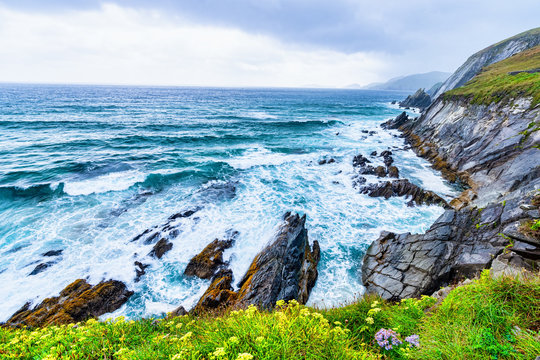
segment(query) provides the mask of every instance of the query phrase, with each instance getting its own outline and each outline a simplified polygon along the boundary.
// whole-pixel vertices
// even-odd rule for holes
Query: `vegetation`
[[[252,306],[244,310],[228,312],[219,317],[204,316],[200,317],[185,316],[160,319],[146,319],[126,321],[122,318],[100,322],[92,319],[84,323],[21,329],[0,328],[0,359],[245,359],[505,359],[534,359],[540,352],[540,276],[527,279],[506,278],[492,279],[486,270],[480,279],[451,291],[442,303],[436,304],[436,299],[425,296],[420,299],[406,299],[398,303],[390,303],[374,297],[367,297],[352,305],[326,310],[319,310],[302,306],[295,301],[287,303],[279,301],[273,311],[261,311]]]
[[[532,97],[532,102],[531,107],[534,107],[540,103],[540,72],[528,73],[524,71],[540,69],[540,45],[528,50],[519,53],[506,59],[486,67],[475,77],[463,86],[449,91],[444,94],[445,99],[465,98],[474,103],[481,104],[489,104],[493,102],[509,101],[521,97]],[[522,71],[516,74],[509,73]]]

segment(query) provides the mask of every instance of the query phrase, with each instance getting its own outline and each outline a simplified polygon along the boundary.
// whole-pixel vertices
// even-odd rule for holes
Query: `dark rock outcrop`
[[[527,215],[524,211],[519,211],[516,202],[492,204],[481,210],[468,208],[460,211],[448,210],[437,220],[425,234],[397,234],[385,232],[371,245],[366,254],[362,269],[363,281],[369,292],[379,293],[383,298],[396,300],[401,298],[414,297],[424,294],[428,294],[452,282],[478,274],[482,269],[489,268],[496,257],[503,252],[510,236],[517,236],[513,232]],[[537,267],[534,259],[522,260],[532,268]]]
[[[391,119],[382,124],[381,125],[382,128],[387,129],[397,129],[407,123],[411,120],[406,113],[407,112],[403,112],[394,119]]]
[[[216,239],[208,245],[197,255],[190,260],[184,272],[184,275],[191,276],[196,276],[202,279],[211,279],[221,269],[225,269],[228,264],[223,259],[223,252],[233,246],[235,240],[238,235],[238,232],[233,232],[229,238],[225,240]]]
[[[272,308],[278,300],[290,300],[295,299],[301,303],[306,303],[318,276],[317,267],[320,257],[320,249],[317,241],[310,247],[305,226],[305,215],[301,217],[297,214],[286,213],[284,217],[284,223],[279,229],[275,239],[255,257],[248,270],[239,283],[239,290],[235,292],[232,287],[233,276],[230,271],[224,270],[216,275],[212,283],[193,310],[195,313],[204,312],[210,309],[236,307],[246,307],[251,304],[264,308]]]
[[[11,326],[20,326],[24,325],[32,327],[44,326],[51,324],[65,324],[83,321],[114,311],[123,305],[134,292],[127,290],[125,283],[114,280],[105,281],[93,286],[89,284],[83,279],[78,279],[62,290],[59,296],[45,299],[40,304],[33,308],[27,303],[10,318],[4,325]]]
[[[366,185],[359,188],[359,192],[367,195],[371,197],[383,197],[387,199],[396,196],[405,196],[411,199],[408,205],[411,206],[415,204],[420,205],[424,204],[429,205],[439,205],[447,208],[449,207],[446,201],[438,195],[432,191],[424,190],[416,185],[411,183],[406,179],[401,179],[390,181]]]
[[[30,276],[36,275],[44,271],[54,264],[56,263],[54,262],[44,262],[46,263],[40,263],[27,275]]]
[[[167,252],[171,250],[173,246],[173,244],[166,239],[162,238],[156,243],[152,249],[149,254],[150,256],[155,257],[159,259]]]
[[[418,108],[422,111],[430,105],[432,101],[430,96],[422,89],[418,89],[413,95],[409,95],[405,100],[400,102],[399,106],[404,108],[411,107]]]

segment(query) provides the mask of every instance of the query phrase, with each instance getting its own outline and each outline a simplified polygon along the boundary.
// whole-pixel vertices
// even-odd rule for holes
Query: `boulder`
[[[123,305],[133,293],[127,289],[126,285],[122,282],[114,280],[103,281],[98,284],[93,286],[89,284],[83,279],[78,279],[69,285],[61,291],[58,297],[46,298],[38,305],[32,308],[30,306],[30,302],[26,304],[8,319],[4,325],[11,326],[28,326],[33,327],[44,326],[52,324],[64,324],[73,323],[101,316],[102,315],[114,311]]]
[[[162,256],[167,252],[172,249],[173,245],[173,244],[166,239],[162,238],[156,243],[150,252],[149,255],[156,258],[161,259]]]
[[[394,178],[399,178],[399,171],[397,167],[395,166],[389,166],[388,169],[388,176]]]
[[[386,168],[383,166],[377,166],[374,171],[375,171],[375,175],[378,177],[386,177],[387,173]]]
[[[220,240],[216,239],[208,245],[197,255],[190,260],[184,272],[184,275],[191,276],[196,276],[202,279],[211,279],[221,269],[225,268],[228,264],[223,261],[223,252],[228,248],[232,247],[239,232],[233,232],[229,238],[225,240]]]

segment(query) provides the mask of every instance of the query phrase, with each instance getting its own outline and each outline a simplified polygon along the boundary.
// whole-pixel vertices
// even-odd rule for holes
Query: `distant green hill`
[[[363,89],[378,90],[390,90],[411,91],[415,91],[420,88],[429,89],[438,83],[446,80],[451,74],[449,73],[437,71],[429,72],[428,73],[416,74],[394,78],[384,83],[376,83],[365,86]]]

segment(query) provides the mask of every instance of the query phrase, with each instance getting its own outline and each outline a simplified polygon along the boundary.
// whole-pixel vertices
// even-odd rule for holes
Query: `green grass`
[[[397,303],[389,303],[371,296],[351,305],[332,309],[320,310],[302,306],[293,301],[288,304],[280,302],[272,312],[261,311],[254,307],[241,311],[233,311],[218,317],[197,317],[186,316],[163,319],[144,319],[136,321],[125,321],[121,318],[104,322],[90,320],[85,323],[30,329],[18,329],[0,328],[0,359],[258,359],[505,359],[534,359],[540,352],[540,276],[524,279],[506,278],[494,280],[486,275],[468,285],[454,289],[441,304],[435,305],[434,298],[407,299]],[[398,333],[403,344],[390,350],[382,350],[374,340],[375,333],[382,328],[391,329]],[[417,333],[421,342],[419,347],[406,346],[405,337]]]
[[[540,73],[522,73],[515,75],[509,75],[508,72],[517,71],[530,70],[540,68],[540,45],[528,50],[524,51],[502,61],[498,62],[486,67],[475,77],[463,86],[446,92],[443,96],[446,100],[465,98],[473,103],[484,104],[507,102],[520,97],[532,97],[531,107],[534,107],[540,103]]]

